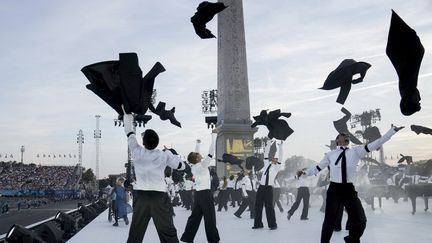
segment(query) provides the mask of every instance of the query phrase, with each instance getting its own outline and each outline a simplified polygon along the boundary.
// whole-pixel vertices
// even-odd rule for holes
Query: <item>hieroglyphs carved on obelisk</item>
[[[218,159],[222,158],[222,153],[229,153],[244,159],[253,154],[253,135],[256,130],[251,128],[249,93],[247,67],[246,48],[242,0],[219,0],[219,2],[223,2],[228,8],[218,14],[218,113],[218,121],[216,129],[218,133],[217,146],[216,154]],[[223,163],[217,162],[217,171],[219,176],[230,174],[239,170],[238,166],[228,166]],[[230,171],[226,170],[231,167]]]

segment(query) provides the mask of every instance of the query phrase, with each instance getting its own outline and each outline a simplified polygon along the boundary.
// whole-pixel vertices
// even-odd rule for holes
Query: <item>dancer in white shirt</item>
[[[366,227],[366,217],[360,200],[357,195],[353,183],[356,177],[356,169],[360,159],[364,157],[369,152],[377,149],[390,139],[396,132],[405,127],[395,127],[392,125],[391,129],[380,138],[374,141],[369,144],[348,148],[349,138],[349,134],[340,134],[336,137],[336,141],[338,148],[327,153],[319,164],[306,170],[298,171],[298,175],[304,174],[308,176],[317,174],[320,171],[330,166],[330,185],[327,192],[325,218],[323,223],[321,237],[321,243],[329,243],[332,235],[338,210],[341,205],[345,207],[350,221],[349,235],[345,237],[345,242],[360,242],[360,238],[363,234]]]
[[[216,134],[212,134],[212,140],[208,155],[204,159],[198,152],[191,152],[188,156],[188,162],[192,164],[191,167],[195,182],[195,189],[194,202],[192,208],[192,212],[187,222],[185,230],[181,238],[181,241],[186,242],[193,242],[202,218],[204,217],[205,231],[206,231],[207,241],[211,243],[218,243],[220,239],[218,231],[216,227],[216,218],[213,195],[210,190],[210,173],[208,168],[213,157]]]

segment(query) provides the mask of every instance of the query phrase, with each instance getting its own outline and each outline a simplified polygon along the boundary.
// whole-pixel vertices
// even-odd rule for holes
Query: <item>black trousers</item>
[[[273,188],[273,206],[274,208],[276,204],[277,205],[280,211],[283,212],[283,208],[280,201],[281,189],[282,188]]]
[[[150,218],[152,218],[156,228],[161,243],[177,243],[179,242],[176,229],[173,223],[173,220],[170,209],[170,199],[166,192],[150,191],[143,191],[137,190],[135,196],[135,206],[133,214],[127,242],[130,243],[142,243]]]
[[[249,205],[250,214],[250,218],[252,218],[252,220],[255,216],[255,201],[256,193],[253,191],[246,191],[248,195],[248,198],[244,197],[240,206],[236,212],[233,214],[240,216],[245,210]]]
[[[310,197],[310,193],[308,187],[299,187],[298,190],[296,200],[289,211],[288,210],[288,214],[291,214],[292,216],[299,206],[301,201],[303,201],[303,211],[302,209],[301,219],[305,219],[308,217],[309,201]]]
[[[220,212],[223,207],[226,211],[228,209],[228,205],[227,207],[228,201],[228,195],[229,197],[228,191],[224,190],[219,190],[218,199],[218,212],[219,210]]]
[[[234,189],[233,192],[234,197],[234,201],[236,201],[238,205],[241,205],[242,199],[242,189]]]
[[[338,208],[338,212],[337,214],[335,223],[334,228],[337,232],[338,231],[342,230],[342,223],[344,207],[342,205]],[[350,229],[350,219],[349,216],[346,222],[345,229],[348,230]]]
[[[235,207],[235,197],[233,191],[234,193],[234,189],[232,188],[226,188],[227,195],[228,201],[231,201],[230,205],[234,207]]]
[[[254,226],[257,227],[263,227],[262,216],[263,205],[264,206],[265,206],[267,222],[270,228],[275,227],[277,226],[276,222],[275,213],[273,205],[273,187],[271,186],[267,186],[261,185],[258,189],[256,197],[255,207],[255,211]]]
[[[193,242],[201,221],[202,217],[204,217],[205,229],[206,233],[207,241],[211,243],[217,243],[220,239],[218,231],[216,227],[216,217],[213,196],[212,192],[209,190],[204,190],[200,191],[195,191],[195,198],[190,217],[188,218],[185,230],[181,238],[181,241],[188,242]]]
[[[366,217],[361,203],[358,197],[353,184],[351,183],[337,183],[331,182],[327,192],[325,216],[322,228],[321,237],[321,243],[329,243],[335,226],[335,222],[337,218],[338,211],[341,205],[346,208],[350,222],[349,236],[345,237],[345,241],[349,243],[358,243],[366,227]]]

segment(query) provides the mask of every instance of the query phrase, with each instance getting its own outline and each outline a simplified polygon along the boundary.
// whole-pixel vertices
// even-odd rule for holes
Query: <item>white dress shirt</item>
[[[247,191],[256,191],[256,189],[253,183],[249,177],[250,176],[244,176],[241,181],[242,187],[242,193],[245,198],[248,194],[247,193]]]
[[[172,154],[170,150],[162,151],[158,149],[149,150],[138,144],[135,134],[132,127],[133,117],[131,114],[125,114],[124,116],[125,132],[128,137],[128,144],[134,163],[136,177],[136,181],[134,186],[134,190],[153,191],[166,192],[165,174],[164,173],[166,166],[168,166],[174,169],[183,170],[185,169],[185,165],[179,156]]]
[[[295,176],[296,180],[296,185],[297,183],[296,187],[298,188],[303,187],[309,187],[310,181],[310,180],[306,175],[302,175],[299,177]]]
[[[235,178],[232,180],[228,179],[227,188],[229,188],[234,189],[235,185],[236,178],[235,180]]]
[[[357,170],[357,166],[360,160],[369,152],[377,149],[390,139],[396,132],[392,127],[389,131],[380,138],[366,145],[362,145],[356,146],[349,148],[345,151],[346,161],[346,175],[347,183],[352,183],[355,181]],[[330,182],[342,183],[342,164],[341,159],[336,166],[336,161],[339,156],[343,151],[343,147],[339,146],[338,148],[327,153],[317,166],[314,166],[306,170],[305,172],[308,176],[317,174],[320,171],[330,165]]]
[[[128,138],[128,142],[132,158],[133,158],[136,177],[136,186],[134,186],[134,190],[154,191],[166,192],[166,184],[164,178],[164,173],[166,166],[176,169],[183,170],[185,167],[184,163],[181,158],[177,156],[172,154],[169,150],[163,151],[157,149],[149,150],[139,145],[137,142],[135,134],[131,134]]]
[[[268,175],[268,186],[273,186],[277,174],[281,169],[282,165],[278,163],[274,164],[270,162],[268,157],[269,155],[270,148],[272,144],[271,140],[267,145],[264,152],[264,167],[259,171],[263,173],[262,174],[260,181],[260,185],[266,185],[266,179]],[[268,170],[268,174],[266,174],[267,168]],[[278,152],[281,153],[281,151]]]
[[[184,183],[184,190],[189,191],[193,189],[193,185],[194,185],[193,181],[189,180],[185,180]]]
[[[210,173],[208,168],[212,159],[213,155],[215,140],[215,135],[212,134],[212,139],[208,155],[201,162],[194,164],[191,165],[191,170],[195,180],[195,190],[197,191],[206,190],[210,190],[211,182]]]

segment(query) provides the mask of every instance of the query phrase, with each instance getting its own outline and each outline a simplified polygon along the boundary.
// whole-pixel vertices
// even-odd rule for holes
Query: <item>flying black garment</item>
[[[145,114],[145,112],[141,112],[146,109],[141,107],[141,91],[143,82],[142,77],[142,72],[139,66],[137,53],[119,53],[119,65],[120,87],[124,108],[127,114],[129,114],[134,111],[136,113],[141,114]]]
[[[363,62],[358,62],[352,59],[345,59],[336,69],[329,74],[323,85],[320,89],[326,90],[330,90],[335,89],[340,87],[340,91],[338,97],[336,101],[341,104],[344,104],[347,98],[351,88],[351,84],[356,84],[362,82],[365,76],[366,72],[371,66],[369,63]],[[359,78],[353,80],[353,76],[356,74],[360,74]]]
[[[197,8],[197,12],[191,17],[191,21],[192,23],[196,33],[201,39],[216,38],[211,32],[211,31],[206,28],[206,24],[218,13],[224,10],[226,7],[222,2],[212,3],[207,1],[203,1],[205,2],[200,3]]]
[[[243,168],[241,164],[245,161],[243,160],[242,160],[233,155],[225,153],[222,155],[222,159],[218,159],[219,163],[220,162],[228,163],[232,165],[238,165],[242,170]]]
[[[418,136],[421,133],[429,135],[432,135],[432,129],[427,127],[416,125],[411,125],[411,130],[415,132]]]
[[[352,142],[355,144],[359,145],[363,143],[358,139],[351,133],[349,132],[347,124],[351,116],[351,114],[348,110],[343,107],[342,107],[341,111],[346,115],[340,119],[336,121],[333,121],[335,128],[340,135],[342,133],[349,134],[350,140]]]
[[[110,61],[97,63],[86,66],[81,70],[85,75],[92,85],[86,87],[91,90],[120,114],[124,114],[121,108],[122,103],[127,113],[144,114],[146,113],[151,102],[151,98],[155,79],[158,74],[165,71],[164,67],[158,61],[153,67],[142,79],[142,72],[138,64],[138,58],[136,53],[120,53],[119,61]]]
[[[147,74],[142,78],[142,72],[138,64],[138,58],[136,53],[120,53],[120,60],[119,70],[120,78],[120,89],[122,93],[123,102],[126,113],[145,114],[150,106],[155,79],[160,73],[165,71],[165,68],[158,61]]]
[[[86,88],[92,91],[114,109],[118,114],[122,115],[123,111],[121,107],[122,101],[119,86],[120,80],[118,72],[119,65],[119,61],[107,61],[93,64],[83,67],[81,70],[90,82],[90,84],[86,85]]]
[[[397,163],[399,164],[404,162],[405,161],[406,161],[408,165],[412,163],[413,161],[413,160],[412,156],[405,156],[402,154],[400,154],[401,157]]]
[[[396,71],[399,78],[399,90],[401,97],[400,108],[402,115],[409,116],[421,110],[420,101],[421,100],[420,93],[417,88],[418,75],[424,52],[424,48],[421,43],[419,38],[414,30],[409,27],[392,9],[392,14],[386,50],[387,55],[391,61]]]
[[[258,125],[263,125],[267,127],[269,131],[268,136],[270,139],[274,138],[282,140],[286,140],[287,137],[291,135],[294,131],[290,128],[288,124],[285,120],[279,119],[282,116],[288,118],[291,116],[291,113],[281,113],[280,109],[276,110],[272,111],[267,114],[267,113],[266,109],[261,111],[259,116],[254,116],[255,121],[251,126],[251,127],[255,127]]]
[[[104,86],[100,86],[93,84],[88,84],[87,83],[86,88],[90,90],[98,96],[115,110],[119,115],[123,115],[123,111],[121,107],[122,102],[121,99],[121,95],[108,89],[110,88]]]
[[[151,111],[159,116],[161,120],[170,120],[171,123],[176,126],[181,127],[181,123],[178,121],[176,119],[174,115],[175,111],[175,107],[174,107],[170,110],[165,110],[165,105],[167,105],[163,102],[159,102],[156,108],[151,104],[150,105],[150,109]]]

